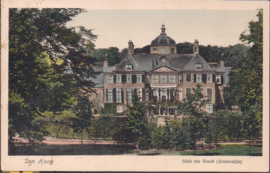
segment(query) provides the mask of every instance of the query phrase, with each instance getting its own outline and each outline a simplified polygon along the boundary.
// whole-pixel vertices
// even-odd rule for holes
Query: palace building
[[[127,103],[131,105],[132,93],[135,88],[141,97],[142,102],[150,103],[163,102],[180,102],[185,101],[187,95],[193,93],[193,88],[196,88],[196,85],[201,85],[203,94],[211,102],[203,109],[210,113],[220,108],[224,105],[223,94],[223,89],[228,83],[229,78],[228,77],[231,67],[224,67],[224,61],[207,63],[199,52],[199,41],[196,39],[194,43],[192,54],[178,54],[177,51],[176,42],[166,34],[165,29],[166,31],[165,25],[162,25],[161,32],[151,43],[150,54],[134,54],[134,46],[132,41],[128,41],[128,54],[117,66],[108,66],[106,59],[104,62],[103,67],[98,67],[94,69],[100,72],[99,76],[90,80],[96,83],[96,88],[97,93],[93,95],[90,99],[100,102],[100,107],[103,107],[104,103],[115,103],[117,113],[125,113]],[[156,106],[153,103],[151,114],[156,115],[173,115],[178,114],[177,108],[172,106],[164,108]]]

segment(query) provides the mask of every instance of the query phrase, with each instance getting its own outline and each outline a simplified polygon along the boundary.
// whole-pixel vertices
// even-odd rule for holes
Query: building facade
[[[166,34],[166,29],[164,24],[162,26],[160,35],[151,42],[150,54],[134,54],[134,46],[132,41],[128,41],[128,54],[117,66],[108,66],[105,60],[103,67],[96,68],[95,70],[101,72],[93,81],[96,82],[97,95],[91,97],[92,100],[99,98],[102,108],[103,103],[116,103],[116,111],[119,113],[125,112],[127,104],[131,104],[132,92],[136,89],[141,98],[142,102],[153,103],[151,114],[158,115],[174,115],[178,113],[177,108],[172,106],[164,108],[155,106],[155,103],[172,103],[185,101],[187,95],[193,93],[193,88],[196,88],[196,85],[201,85],[203,95],[205,96],[205,99],[209,99],[210,103],[203,109],[210,113],[217,109],[222,107],[224,103],[223,96],[223,89],[228,83],[228,75],[231,68],[224,66],[224,61],[207,63],[199,53],[199,41],[196,39],[194,43],[192,54],[177,54],[176,42]]]

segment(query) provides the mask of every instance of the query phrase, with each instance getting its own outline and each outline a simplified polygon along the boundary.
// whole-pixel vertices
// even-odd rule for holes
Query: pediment
[[[175,71],[167,67],[163,66],[155,70],[153,71],[155,72],[171,72]]]

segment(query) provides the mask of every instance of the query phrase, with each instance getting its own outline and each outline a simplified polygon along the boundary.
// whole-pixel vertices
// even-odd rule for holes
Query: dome
[[[154,39],[151,43],[152,46],[161,45],[175,45],[176,43],[175,41],[168,36],[167,35],[165,32],[166,29],[164,24],[163,23],[161,30],[162,31],[160,35]]]
[[[159,36],[154,39],[151,43],[151,45],[175,45],[176,43],[176,42],[165,34],[160,34]]]

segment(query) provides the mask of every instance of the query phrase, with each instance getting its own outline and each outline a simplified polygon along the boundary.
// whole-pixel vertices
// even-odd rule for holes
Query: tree
[[[243,124],[243,129],[245,134],[248,138],[249,142],[249,150],[248,155],[250,155],[250,143],[251,137],[255,136],[259,136],[261,131],[262,125],[260,121],[259,122],[257,117],[260,117],[260,111],[257,111],[261,109],[261,105],[259,104],[255,104],[250,107],[250,108],[243,112],[244,117]]]
[[[258,17],[258,21],[253,21],[249,22],[249,34],[245,35],[244,31],[240,36],[240,40],[244,42],[251,43],[253,44],[249,50],[247,56],[243,61],[240,67],[233,69],[230,75],[229,87],[224,88],[224,98],[226,103],[230,108],[232,105],[236,105],[240,107],[244,117],[244,124],[243,126],[248,138],[254,137],[263,130],[261,125],[262,123],[262,65],[263,61],[262,56],[263,44],[262,40],[263,32],[263,11],[259,10],[257,15]]]
[[[81,146],[83,143],[83,131],[86,129],[89,134],[90,132],[90,131],[88,127],[92,126],[91,125],[91,121],[92,115],[91,106],[88,98],[84,96],[83,97],[79,97],[77,104],[74,107],[74,112],[76,116],[76,118],[72,118],[68,119],[72,122],[72,126],[74,127],[75,132],[79,132],[81,135]]]
[[[145,115],[146,109],[145,104],[140,101],[140,97],[137,94],[137,90],[135,89],[133,93],[132,100],[132,105],[127,105],[129,114],[128,115],[126,122],[126,128],[132,132],[134,136],[134,140],[138,153],[138,140],[141,135],[143,135],[143,132],[146,131],[147,123],[147,121]]]
[[[120,60],[121,60],[127,56],[128,52],[128,48],[126,48],[122,49],[122,50],[119,54],[119,56]]]
[[[101,49],[96,49],[91,52],[91,56],[95,58],[96,58],[96,60],[95,65],[99,66],[103,66],[103,62],[107,52],[107,49],[103,49],[105,48]]]
[[[41,124],[43,123],[37,121],[43,111],[52,111],[56,114],[65,109],[68,109],[73,104],[75,96],[83,92],[93,92],[94,83],[88,80],[96,74],[91,67],[94,61],[88,53],[85,48],[93,43],[96,36],[92,34],[91,30],[88,30],[83,27],[78,27],[78,31],[73,28],[68,28],[65,24],[78,14],[85,10],[79,9],[51,9],[47,8],[41,9],[10,9],[9,14],[10,18],[9,25],[9,138],[12,139],[16,133],[21,137],[31,140],[35,139],[42,140],[47,134]]]
[[[195,94],[191,94],[187,95],[187,101],[182,103],[179,103],[178,109],[180,114],[182,114],[188,116],[183,118],[183,128],[186,128],[188,132],[189,130],[191,141],[192,139],[193,145],[193,152],[195,156],[196,144],[197,140],[201,138],[205,129],[205,125],[206,113],[200,108],[203,108],[208,102],[208,100],[205,100],[204,97],[201,92],[201,86],[197,84],[196,88],[193,89],[194,93]]]
[[[108,65],[111,66],[112,66],[119,63],[121,60],[119,57],[119,49],[116,47],[111,47],[107,49],[107,55]]]

